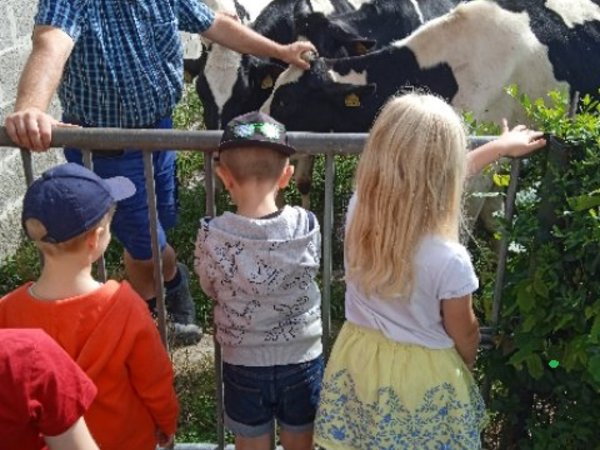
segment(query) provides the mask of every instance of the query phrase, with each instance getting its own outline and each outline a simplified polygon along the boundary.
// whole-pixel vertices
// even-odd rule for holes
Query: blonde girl
[[[479,341],[479,327],[472,308],[471,295],[479,286],[469,255],[458,239],[463,187],[466,176],[502,156],[520,156],[544,145],[541,134],[520,126],[504,133],[501,138],[468,154],[466,136],[461,119],[449,105],[435,96],[413,93],[391,99],[383,108],[372,129],[357,170],[355,195],[350,202],[345,240],[346,276],[346,321],[335,344],[326,370],[315,427],[316,443],[329,450],[342,449],[480,449],[479,435],[484,421],[484,405],[470,371],[474,363]]]

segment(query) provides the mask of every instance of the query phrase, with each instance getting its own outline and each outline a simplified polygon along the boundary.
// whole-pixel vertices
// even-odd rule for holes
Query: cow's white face
[[[546,0],[545,7],[557,13],[568,27],[572,28],[577,25],[581,25],[588,21],[600,21],[600,6],[599,6],[590,0]]]

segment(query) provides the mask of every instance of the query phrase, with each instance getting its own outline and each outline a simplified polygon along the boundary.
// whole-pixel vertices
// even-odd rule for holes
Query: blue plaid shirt
[[[75,46],[65,68],[58,92],[65,116],[84,124],[92,126],[129,128],[151,126],[161,118],[170,115],[181,95],[183,82],[183,64],[182,45],[178,30],[200,33],[211,27],[215,14],[199,0],[40,0],[38,12],[35,19],[36,25],[49,25],[63,30],[74,40]]]

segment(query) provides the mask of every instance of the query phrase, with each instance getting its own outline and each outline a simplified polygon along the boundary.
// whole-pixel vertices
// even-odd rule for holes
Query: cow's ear
[[[357,38],[352,40],[344,45],[348,52],[348,56],[361,56],[366,54],[373,50],[377,43],[377,41],[372,39],[361,38]]]
[[[376,84],[358,85],[333,83],[333,84],[327,87],[326,90],[327,94],[332,95],[347,108],[354,108],[361,107],[366,99],[368,97],[372,95],[376,92]]]
[[[294,6],[293,15],[296,22],[300,20],[304,20],[311,14],[314,12],[310,0],[297,0]]]
[[[276,80],[279,76],[287,67],[274,63],[266,63],[258,66],[257,70],[253,77],[252,76],[253,89],[269,90],[273,88]]]

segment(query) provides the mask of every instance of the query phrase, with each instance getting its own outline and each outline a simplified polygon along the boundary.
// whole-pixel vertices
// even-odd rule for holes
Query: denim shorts
[[[323,356],[304,363],[264,367],[254,367],[234,365],[223,363],[225,418],[225,426],[235,434],[244,437],[256,437],[271,433],[275,418],[283,430],[294,433],[299,433],[312,430],[319,398],[324,367]]]
[[[105,178],[116,176],[124,176],[130,179],[136,186],[136,194],[118,203],[116,212],[111,225],[111,230],[127,251],[136,260],[147,260],[152,257],[150,229],[142,152],[138,150],[128,150],[123,152],[115,151],[107,153],[99,151],[93,154],[93,169],[100,177]],[[177,205],[176,152],[171,150],[153,152],[154,176],[158,217],[158,232],[160,248],[164,249],[166,242],[166,231],[175,226],[177,219]],[[79,150],[66,147],[64,152],[67,161],[82,164],[82,155]],[[166,118],[155,124],[154,128],[172,128],[172,122],[170,118]]]

